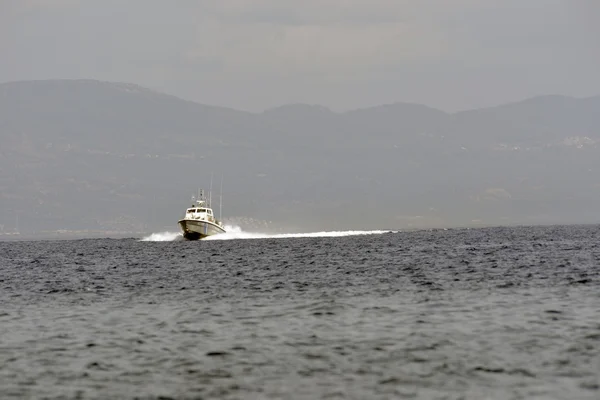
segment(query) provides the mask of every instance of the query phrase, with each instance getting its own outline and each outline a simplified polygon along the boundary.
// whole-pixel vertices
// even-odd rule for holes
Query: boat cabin
[[[199,199],[192,198],[193,202],[195,200],[195,205],[194,203],[188,208],[186,210],[184,219],[192,220],[207,221],[217,225],[222,226],[222,223],[215,217],[209,200],[204,197],[204,192],[200,190]]]
[[[186,212],[190,214],[207,213],[208,215],[212,215],[213,214],[211,209],[201,208],[191,208],[186,210]]]
[[[190,208],[186,210],[186,218],[202,220],[207,220],[213,222],[215,221],[215,218],[214,218],[212,209],[208,208],[198,208],[194,207],[196,208]]]

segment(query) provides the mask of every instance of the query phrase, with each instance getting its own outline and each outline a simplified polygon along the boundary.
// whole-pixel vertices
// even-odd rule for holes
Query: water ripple
[[[363,235],[278,238],[192,242],[183,241],[97,240],[22,242],[0,242],[0,398],[128,398],[150,399],[235,398],[364,399],[411,398],[518,399],[522,398],[595,399],[600,395],[600,290],[600,226],[436,230]]]

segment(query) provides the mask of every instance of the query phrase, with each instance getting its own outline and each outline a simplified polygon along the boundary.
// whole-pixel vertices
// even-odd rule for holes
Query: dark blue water
[[[600,226],[566,226],[406,232],[364,236],[283,238],[197,242],[142,242],[137,239],[16,242],[0,242],[0,398],[197,399],[596,399],[600,398]]]

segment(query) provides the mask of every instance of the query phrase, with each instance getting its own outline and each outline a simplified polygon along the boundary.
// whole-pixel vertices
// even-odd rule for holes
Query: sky
[[[0,0],[0,82],[46,79],[93,79],[133,83],[205,104],[225,106],[255,112],[289,103],[319,104],[340,111],[397,102],[421,103],[450,112],[494,105],[544,94],[561,94],[581,97],[600,94],[600,0],[211,0]]]

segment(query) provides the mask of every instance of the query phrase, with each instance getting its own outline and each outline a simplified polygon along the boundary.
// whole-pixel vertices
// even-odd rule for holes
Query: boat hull
[[[226,231],[220,226],[216,224],[209,221],[187,219],[183,219],[178,222],[182,231],[184,238],[190,240],[199,240],[213,235],[225,233]]]

